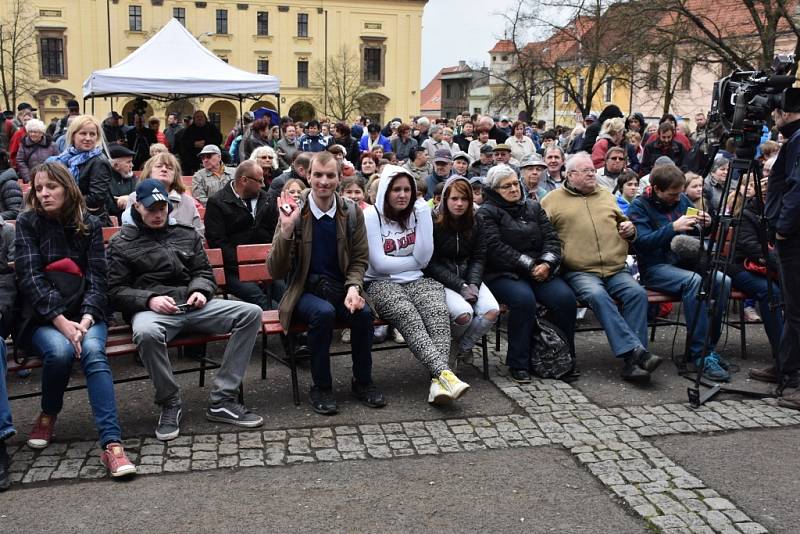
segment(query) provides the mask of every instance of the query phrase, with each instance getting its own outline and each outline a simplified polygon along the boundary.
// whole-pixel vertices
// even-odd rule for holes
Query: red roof
[[[441,111],[441,93],[442,85],[440,77],[442,73],[445,69],[441,69],[437,74],[425,88],[423,88],[420,94],[420,100],[421,102],[420,109],[422,113],[432,113],[434,114]]]
[[[490,51],[489,49],[489,53],[510,53],[515,51],[514,43],[510,40],[505,39],[497,42],[494,47]]]

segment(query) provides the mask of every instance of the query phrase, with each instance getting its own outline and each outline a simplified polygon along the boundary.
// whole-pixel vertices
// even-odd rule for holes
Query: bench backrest
[[[115,235],[121,230],[121,226],[113,226],[111,227],[103,227],[102,229],[103,237],[103,241],[107,246],[111,238]]]
[[[214,249],[207,249],[205,250],[213,270],[217,285],[221,287],[225,286],[226,282],[222,252],[218,247]]]
[[[239,277],[242,282],[255,282],[272,283],[272,278],[267,268],[266,261],[271,249],[271,244],[253,244],[251,245],[241,245],[237,247],[237,258]]]

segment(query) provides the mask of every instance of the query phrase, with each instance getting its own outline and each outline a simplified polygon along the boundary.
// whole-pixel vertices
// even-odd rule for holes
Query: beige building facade
[[[345,46],[361,64],[362,81],[370,90],[361,100],[361,112],[383,123],[395,116],[406,119],[419,113],[422,13],[427,0],[267,0],[243,2],[208,2],[171,0],[33,0],[26,5],[34,10],[39,74],[36,91],[22,99],[32,102],[46,122],[65,113],[66,101],[73,98],[82,101],[82,84],[92,71],[118,63],[142,44],[172,18],[176,18],[205,46],[223,60],[246,71],[277,76],[281,85],[280,97],[268,96],[259,102],[245,101],[243,110],[267,107],[299,120],[324,117],[325,112],[315,95],[320,90],[314,75],[319,64]],[[147,114],[164,119],[168,112],[175,110],[185,114],[201,108],[226,133],[239,115],[238,101],[197,96],[189,100],[166,103],[148,101]],[[112,109],[125,115],[132,111],[134,96],[94,100],[94,114],[102,118]],[[92,114],[92,101],[86,101],[84,109]],[[0,0],[0,5],[6,8],[14,0]]]

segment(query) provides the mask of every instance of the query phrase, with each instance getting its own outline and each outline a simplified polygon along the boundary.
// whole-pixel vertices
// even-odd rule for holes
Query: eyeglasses
[[[246,175],[245,174],[245,178],[249,180],[251,180],[260,184],[264,184],[265,182],[263,178],[259,179]]]
[[[595,174],[595,169],[575,169],[571,171],[571,172],[584,175],[585,176],[590,176]]]
[[[623,157],[609,157],[608,160],[611,161],[623,161],[626,159]]]
[[[500,186],[496,187],[496,189],[503,190],[509,190],[513,188],[515,189],[519,189],[521,185],[517,182],[510,182],[510,183]]]

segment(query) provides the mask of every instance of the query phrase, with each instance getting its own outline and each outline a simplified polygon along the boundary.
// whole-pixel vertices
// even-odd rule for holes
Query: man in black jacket
[[[226,278],[226,284],[229,292],[243,301],[258,305],[263,311],[270,308],[269,298],[256,283],[239,281],[237,262],[237,246],[247,244],[260,244],[271,243],[276,224],[268,218],[267,194],[262,187],[264,182],[262,169],[255,160],[246,160],[239,165],[232,180],[208,200],[205,217],[205,234],[210,247],[222,249]]]
[[[224,352],[221,365],[214,376],[206,419],[242,427],[257,427],[263,423],[263,419],[235,401],[261,325],[261,309],[253,304],[214,298],[216,287],[215,277],[203,247],[203,240],[191,226],[168,224],[171,207],[166,190],[159,180],[146,179],[137,186],[132,215],[135,225],[127,225],[112,239],[107,252],[109,265],[108,292],[111,305],[130,322],[139,353],[155,387],[155,401],[162,408],[156,431],[156,438],[166,441],[178,437],[181,414],[179,388],[171,369],[167,347],[167,343],[182,333],[205,334],[231,333]]]
[[[135,170],[140,170],[145,162],[150,158],[149,148],[151,144],[155,144],[157,141],[156,135],[154,131],[145,126],[142,115],[138,113],[134,115],[134,126],[126,133],[126,146],[135,153],[133,161]]]
[[[645,146],[644,152],[639,172],[641,177],[651,172],[656,160],[662,156],[666,156],[670,158],[675,165],[685,172],[686,170],[685,162],[686,156],[686,151],[683,145],[675,140],[675,127],[671,122],[665,121],[660,124],[658,130],[658,139],[655,141]]]
[[[194,113],[193,117],[192,124],[183,130],[178,145],[178,153],[180,157],[183,175],[193,175],[201,166],[199,155],[200,151],[207,145],[215,145],[220,146],[222,143],[222,134],[216,126],[209,122],[204,112],[199,110]]]

